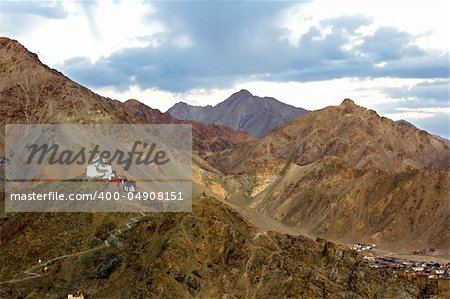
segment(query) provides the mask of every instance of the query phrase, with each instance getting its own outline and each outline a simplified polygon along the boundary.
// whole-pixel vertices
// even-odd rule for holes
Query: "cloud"
[[[0,11],[5,14],[27,15],[34,16],[38,16],[51,19],[62,19],[67,17],[67,13],[64,9],[62,3],[59,1],[0,1]]]
[[[119,1],[114,3],[100,2],[53,2],[31,5],[27,8],[11,5],[7,9],[21,13],[46,14],[50,17],[62,17],[69,12],[68,18],[49,21],[29,32],[24,45],[38,44],[37,49],[30,49],[41,55],[43,60],[81,83],[93,88],[112,87],[123,91],[133,84],[143,89],[152,88],[162,89],[172,92],[184,92],[191,89],[228,88],[239,82],[256,78],[263,78],[267,81],[302,81],[329,80],[349,77],[372,78],[384,77],[419,78],[443,78],[448,76],[448,52],[425,50],[415,44],[417,36],[393,27],[383,26],[370,31],[366,29],[373,26],[374,18],[360,13],[324,18],[310,24],[294,44],[287,38],[290,29],[283,25],[283,12],[294,6],[289,2],[149,2],[130,3]],[[314,3],[302,3],[304,10]],[[63,57],[67,57],[64,62],[59,61]]]
[[[76,80],[95,88],[111,86],[124,90],[131,85],[136,85],[143,89],[155,88],[176,92],[184,92],[191,89],[206,88],[228,88],[237,82],[255,77],[262,77],[268,81],[303,81],[326,80],[349,77],[384,77],[388,76],[422,78],[434,78],[445,77],[448,72],[447,63],[440,53],[423,50],[414,45],[414,36],[390,27],[383,27],[370,34],[361,34],[360,29],[372,23],[371,19],[360,15],[348,15],[322,20],[318,26],[313,26],[299,38],[299,42],[294,47],[285,37],[285,29],[279,27],[277,21],[280,12],[287,8],[288,3],[270,2],[209,2],[205,3],[179,2],[156,2],[154,7],[156,18],[164,21],[164,26],[168,29],[160,36],[162,42],[157,46],[128,48],[122,49],[93,63],[86,59],[80,58],[69,60],[60,66],[63,71]],[[383,68],[378,65],[379,61],[385,61]]]
[[[427,118],[412,119],[411,121],[420,128],[427,131],[445,138],[450,139],[450,117],[449,113],[437,113]]]
[[[433,1],[432,3],[424,1],[410,1],[406,4],[405,1],[388,1],[390,2],[347,0],[340,1],[316,0],[307,3],[301,2],[293,5],[283,12],[283,20],[282,25],[289,30],[288,37],[291,43],[295,44],[300,36],[307,32],[310,27],[319,26],[322,20],[334,18],[337,16],[352,15],[362,15],[367,18],[369,18],[372,22],[360,29],[360,33],[371,34],[381,27],[391,27],[396,28],[400,31],[407,32],[417,37],[417,43],[421,48],[430,49],[448,49],[449,38],[448,29],[448,12],[450,8],[450,2],[446,1]]]
[[[356,1],[333,2],[316,0],[297,2],[242,1],[173,2],[169,1],[113,1],[75,2],[66,0],[50,2],[0,2],[0,33],[17,39],[34,52],[38,53],[44,62],[59,69],[78,82],[96,90],[105,90],[118,95],[141,95],[148,103],[151,96],[173,101],[184,95],[200,97],[198,91],[205,91],[201,98],[209,101],[238,87],[259,86],[262,95],[282,95],[294,104],[299,97],[314,98],[311,109],[338,102],[344,97],[359,96],[367,106],[381,104],[380,112],[431,117],[430,112],[402,111],[398,108],[416,109],[445,107],[449,99],[444,87],[448,82],[448,25],[446,13],[449,4],[442,2],[432,4],[416,2],[408,3],[408,10],[404,10],[405,4],[399,1],[382,4],[378,2]],[[215,89],[214,96],[207,93]],[[403,11],[400,19],[397,11]]]
[[[354,15],[345,15],[337,17],[324,19],[320,23],[320,27],[325,27],[330,26],[336,29],[347,31],[354,32],[358,29],[363,26],[370,25],[373,21],[371,18],[361,14],[356,14]]]
[[[158,19],[163,19],[168,29],[161,37],[162,43],[156,47],[139,47],[123,49],[101,59],[94,64],[83,58],[72,59],[59,66],[63,71],[75,79],[94,87],[103,87],[105,83],[119,87],[125,87],[131,83],[137,83],[141,88],[154,87],[176,91],[180,91],[197,87],[226,86],[240,78],[260,73],[275,68],[281,69],[286,66],[282,59],[277,59],[281,49],[277,45],[278,34],[270,22],[274,10],[286,7],[286,3],[238,3],[224,2],[190,3],[180,2],[174,3],[158,2],[154,4]],[[266,59],[270,54],[272,58],[268,67],[260,62]],[[109,77],[105,80],[95,78],[102,75]]]
[[[440,80],[427,81],[416,84],[410,87],[408,86],[392,88],[386,88],[384,91],[385,94],[392,98],[404,100],[404,104],[408,107],[414,106],[415,107],[430,107],[443,106],[448,105],[449,99],[449,89],[450,79],[438,79]]]
[[[13,36],[18,35],[23,35],[34,27],[39,25],[44,18],[49,20],[56,19],[61,20],[67,17],[67,13],[64,8],[61,2],[57,1],[0,1],[0,16],[1,26],[0,33],[7,33]]]
[[[386,114],[387,117],[397,120],[404,119],[411,123],[416,127],[431,133],[445,138],[450,139],[450,112],[448,108],[441,108],[439,109],[399,109],[399,112],[390,114]]]
[[[364,41],[358,49],[360,51],[365,54],[370,56],[375,62],[397,60],[404,58],[424,55],[424,51],[420,49],[415,45],[413,44],[414,40],[413,36],[405,32],[402,32],[395,28],[391,27],[382,27],[377,29],[373,35],[365,37]]]
[[[156,46],[160,43],[161,34],[165,32],[164,26],[156,19],[152,3],[137,1],[97,1],[93,2],[64,0],[57,2],[68,15],[64,18],[45,18],[36,14],[19,13],[5,13],[0,10],[0,34],[9,37],[16,39],[24,45],[31,51],[37,53],[43,62],[55,68],[59,68],[62,62],[77,57],[82,57],[93,62],[97,61],[100,57],[107,57],[113,53],[125,48]]]

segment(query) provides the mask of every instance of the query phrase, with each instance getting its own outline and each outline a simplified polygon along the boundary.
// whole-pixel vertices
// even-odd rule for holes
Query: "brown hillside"
[[[449,237],[448,232],[449,222],[449,173],[436,170],[411,170],[394,173],[377,169],[363,170],[355,169],[339,158],[326,157],[317,162],[304,166],[291,165],[279,179],[275,179],[260,193],[255,196],[249,205],[286,224],[300,227],[310,234],[348,243],[354,243],[362,240],[394,249],[406,251],[424,247],[438,247],[444,255],[448,254]]]
[[[227,192],[228,200],[257,210],[313,236],[320,236],[347,243],[366,242],[381,244],[390,249],[408,251],[423,247],[439,247],[446,257],[449,253],[449,242],[448,229],[450,225],[449,204],[449,147],[439,139],[427,133],[379,116],[373,111],[357,106],[350,100],[345,100],[341,105],[312,112],[302,117],[260,139],[249,142],[236,149],[216,154],[209,158],[210,163],[240,183],[240,196],[234,195],[232,191]],[[225,190],[231,189],[223,184]]]
[[[417,298],[418,289],[391,274],[370,268],[352,253],[329,242],[279,234],[258,232],[236,212],[212,198],[198,196],[194,200],[193,213],[157,213],[142,217],[130,230],[125,230],[126,217],[120,214],[114,216],[107,214],[102,216],[85,213],[76,215],[56,214],[36,214],[14,215],[5,220],[0,227],[1,238],[8,237],[0,249],[10,255],[0,255],[2,266],[0,273],[0,296],[9,298],[26,297],[61,298],[80,289],[90,298],[222,298],[227,297],[250,298],[364,298]],[[63,255],[69,256],[46,264],[47,270],[35,265],[40,257],[44,263],[49,259],[53,259]],[[39,277],[18,282],[8,282],[28,277],[23,273],[32,270]],[[100,248],[94,251],[76,255],[74,254],[94,248]],[[101,247],[109,236],[110,245]],[[140,215],[129,215],[136,218]]]
[[[213,165],[228,173],[250,173],[263,169],[269,164],[280,162],[278,166],[282,167],[285,161],[290,161],[300,165],[306,165],[327,156],[335,156],[343,159],[358,169],[378,168],[390,171],[395,170],[432,168],[444,170],[449,170],[449,147],[443,141],[424,131],[400,124],[380,116],[374,111],[358,106],[352,101],[347,98],[341,105],[329,107],[312,112],[265,136],[233,151],[216,155],[210,159]]]
[[[390,212],[400,206],[384,207],[378,196],[361,203],[359,197],[344,198],[347,191],[353,194],[374,190],[392,202],[397,202],[402,186],[410,191],[408,181],[417,182],[421,178],[413,173],[385,174],[389,181],[383,182],[383,173],[372,172],[366,163],[353,170],[360,160],[332,163],[318,156],[304,169],[288,178],[290,165],[299,166],[288,159],[305,165],[307,161],[300,158],[305,151],[291,148],[304,143],[295,140],[300,132],[291,127],[277,139],[272,151],[267,152],[267,139],[252,141],[228,151],[229,156],[216,154],[212,160],[231,172],[246,172],[243,176],[223,175],[195,155],[194,190],[202,190],[208,180],[208,192],[223,191],[223,200],[235,200],[232,206],[205,195],[194,195],[193,213],[112,214],[94,213],[10,213],[0,218],[0,298],[61,298],[79,289],[84,290],[87,298],[222,298],[227,297],[250,298],[316,298],[417,298],[419,289],[385,271],[371,269],[351,252],[330,242],[268,231],[272,224],[268,220],[266,229],[257,229],[238,213],[242,200],[246,202],[247,214],[253,208],[252,221],[261,220],[258,210],[287,223],[306,225],[312,230],[326,234],[317,214],[311,213],[310,217],[316,217],[318,225],[312,222],[306,224],[305,213],[300,210],[321,211],[300,202],[315,196],[313,191],[302,193],[307,188],[337,188],[339,195],[325,189],[317,191],[327,201],[337,200],[344,204],[350,200],[356,211],[363,213],[364,207],[358,204],[373,204],[381,207],[373,213]],[[165,116],[138,105],[138,111],[134,111],[117,102],[97,95],[44,65],[16,41],[0,37],[0,123],[68,123],[146,123],[151,120],[166,121]],[[400,168],[412,164],[425,167],[423,160],[435,161],[427,155],[430,147],[439,150],[434,141],[424,142],[423,155],[412,162],[409,157],[388,165]],[[433,193],[429,190],[447,177],[431,170],[426,182],[424,196],[440,196],[448,190],[445,186]],[[229,134],[237,143],[246,137],[221,128],[198,126],[198,130],[205,130],[205,139],[223,133],[222,140]],[[430,233],[442,233],[441,205],[428,205],[438,210],[438,226],[429,228]],[[379,226],[372,228],[355,228],[363,235],[384,230]],[[430,214],[418,214],[414,221],[429,223]],[[373,214],[366,223],[380,225],[379,214]],[[345,220],[352,226],[362,218],[350,215]],[[347,209],[339,208],[329,215],[345,216]],[[294,122],[268,136],[276,136],[299,121]],[[350,136],[329,132],[340,142],[346,142],[340,136]],[[292,200],[292,205],[280,200],[276,206],[270,203],[281,199]],[[394,227],[395,217],[386,222],[388,227]],[[405,208],[416,204],[407,198]],[[360,180],[361,186],[353,184],[353,180]],[[429,204],[420,198],[416,203]],[[277,183],[284,178],[289,184]],[[386,238],[396,235],[387,231]],[[307,116],[312,126],[314,117]],[[207,143],[203,148],[213,150]],[[415,150],[408,149],[407,156]],[[281,196],[284,191],[289,197]]]
[[[140,122],[138,118],[116,105],[109,99],[100,96],[72,81],[60,73],[43,65],[35,54],[29,52],[16,41],[5,38],[0,38],[0,100],[2,104],[0,108],[0,123],[109,123],[123,123]]]

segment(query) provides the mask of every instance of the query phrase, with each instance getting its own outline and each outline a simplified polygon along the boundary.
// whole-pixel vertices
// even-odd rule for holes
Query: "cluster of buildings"
[[[372,245],[361,243],[356,243],[351,247],[352,249],[358,251],[356,252],[366,251],[370,251],[376,248],[376,244],[370,244]]]
[[[358,252],[357,253],[371,268],[389,271],[414,283],[420,287],[424,296],[441,294],[443,293],[450,294],[450,262],[444,263],[440,263],[432,261],[414,261],[402,258],[383,256],[379,256],[375,254],[373,245],[360,244],[358,243],[351,247]]]
[[[367,256],[363,255],[362,258],[368,262],[371,268],[383,269],[390,270],[400,275],[408,278],[412,278],[418,276],[423,276],[427,278],[434,279],[434,278],[441,279],[450,279],[450,263],[441,264],[436,262],[412,261],[405,259],[401,258],[389,257],[385,257]]]

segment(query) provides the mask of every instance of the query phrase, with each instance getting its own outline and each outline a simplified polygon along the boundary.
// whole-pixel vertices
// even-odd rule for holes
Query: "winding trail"
[[[122,233],[130,229],[138,223],[144,218],[147,217],[144,213],[140,212],[141,217],[138,218],[134,217],[130,217],[122,229],[118,229],[112,234],[100,245],[96,247],[86,250],[70,254],[62,255],[37,264],[25,270],[19,272],[20,274],[24,274],[27,276],[20,278],[16,278],[0,282],[0,285],[5,284],[9,284],[21,282],[26,281],[48,275],[48,273],[45,273],[46,267],[55,262],[62,259],[78,256],[86,254],[103,249],[110,246]],[[35,273],[37,272],[45,272],[43,273]]]

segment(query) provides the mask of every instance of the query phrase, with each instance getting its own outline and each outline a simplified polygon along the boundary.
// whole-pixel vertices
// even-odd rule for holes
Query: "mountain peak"
[[[419,129],[411,123],[403,119],[400,119],[402,120],[398,120],[394,122],[399,125],[403,125],[411,127],[417,130],[421,130]]]
[[[21,44],[16,40],[5,37],[0,37],[0,53],[3,58],[4,59],[8,59],[12,57],[19,60],[24,58],[25,57],[31,58],[31,60],[41,63],[39,60],[38,56],[34,53],[33,53],[28,50]]]
[[[125,101],[124,104],[132,104],[137,105],[142,103],[136,99],[129,99]]]
[[[13,39],[7,38],[9,37],[4,37],[0,36],[0,44],[11,43],[19,44],[20,45],[18,41]]]
[[[40,61],[38,55],[28,50],[16,40],[4,37],[0,37],[0,65],[2,66],[0,69],[0,78],[7,80],[12,77],[21,78],[24,76],[36,75],[45,69],[49,68]]]
[[[180,101],[178,102],[173,106],[189,106],[186,102],[182,101]]]
[[[235,95],[233,96],[245,97],[249,97],[253,96],[249,91],[245,89],[241,89],[240,91],[232,95]]]
[[[349,98],[347,98],[340,104],[343,106],[356,106],[355,102]]]
[[[255,96],[245,89],[239,91],[234,93],[224,101],[214,106],[194,106],[178,103],[168,110],[171,115],[179,119],[192,120],[226,126],[238,130],[247,132],[255,136],[263,136],[272,130],[308,113],[306,110],[289,105],[272,98]]]

